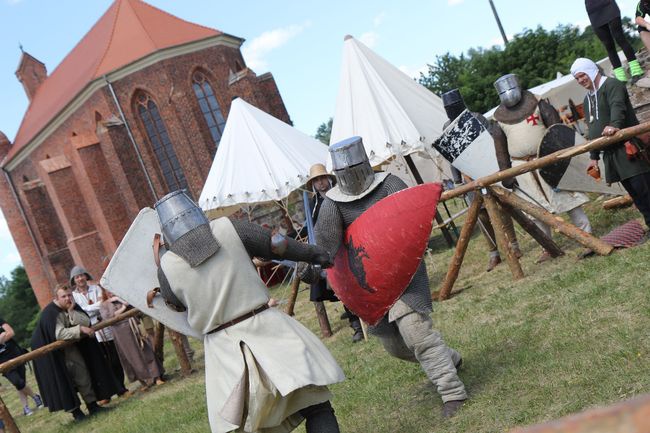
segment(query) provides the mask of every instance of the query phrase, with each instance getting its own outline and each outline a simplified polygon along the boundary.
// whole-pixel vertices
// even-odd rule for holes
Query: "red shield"
[[[420,263],[430,235],[438,201],[442,192],[441,184],[428,183],[400,191],[381,200],[368,209],[347,228],[343,245],[338,250],[334,260],[334,266],[327,270],[328,281],[339,299],[352,311],[369,324],[374,325],[382,318],[402,294],[410,282]]]

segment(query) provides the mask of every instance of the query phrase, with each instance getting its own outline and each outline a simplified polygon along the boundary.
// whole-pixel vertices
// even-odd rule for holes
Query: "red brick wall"
[[[9,174],[16,184],[31,183],[38,186],[34,191],[21,188],[18,192],[34,230],[38,245],[32,242],[24,220],[15,210],[16,206],[5,182],[0,181],[0,204],[5,214],[40,305],[44,306],[51,298],[51,288],[57,282],[67,282],[70,267],[74,264],[84,265],[93,276],[99,279],[106,263],[105,259],[112,254],[133,219],[142,207],[154,205],[155,199],[109,89],[105,86],[94,94],[16,168]],[[272,76],[265,74],[260,78],[247,68],[238,49],[225,46],[217,46],[159,62],[112,83],[158,198],[169,192],[137,112],[135,99],[139,91],[148,93],[156,103],[185,175],[192,195],[197,199],[210,168],[215,148],[192,88],[192,75],[198,68],[206,75],[226,119],[233,98],[240,97],[286,122],[290,121]],[[242,69],[237,80],[231,84],[230,77],[238,68]],[[0,158],[9,149],[0,147]]]

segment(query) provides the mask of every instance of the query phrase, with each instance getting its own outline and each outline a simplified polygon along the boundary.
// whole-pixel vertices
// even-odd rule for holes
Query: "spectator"
[[[627,76],[617,52],[615,41],[622,49],[628,61],[631,76],[634,82],[643,77],[644,72],[636,58],[634,50],[626,38],[623,30],[620,10],[615,0],[585,0],[585,4],[591,25],[596,35],[601,41],[607,51],[609,59],[612,65],[616,79],[623,82],[627,82]]]
[[[141,333],[135,318],[130,318],[111,326],[115,344],[127,377],[130,382],[137,380],[146,388],[154,384],[159,385],[165,382],[161,379],[162,370],[147,337]],[[110,292],[102,289],[102,301],[100,305],[100,313],[105,320],[112,318],[126,311],[128,304]]]
[[[641,39],[648,52],[650,52],[650,23],[645,18],[650,12],[650,0],[640,0],[637,5],[635,16],[635,21]]]
[[[25,376],[26,372],[25,365],[21,364],[13,369],[8,371],[3,374],[12,384],[18,392],[19,398],[23,407],[23,414],[27,416],[34,414],[29,406],[28,397],[32,398],[37,408],[43,407],[43,403],[41,398],[38,394],[34,394],[30,387],[27,385]],[[27,352],[17,344],[13,339],[14,335],[14,329],[0,317],[0,363],[4,363]]]
[[[588,138],[593,139],[602,136],[611,136],[615,134],[622,128],[633,126],[639,123],[631,103],[626,87],[621,83],[603,76],[594,62],[585,58],[579,58],[572,65],[571,72],[580,85],[589,91],[584,99],[585,117],[588,121]],[[620,182],[630,195],[638,209],[642,214],[645,220],[646,226],[650,226],[650,165],[642,159],[628,156],[625,143],[621,142],[602,151],[605,171],[605,179],[607,183]],[[590,156],[592,161],[589,167],[598,167],[601,151],[591,151]],[[636,146],[636,143],[630,142],[629,146]]]
[[[47,353],[33,360],[35,375],[43,402],[50,412],[64,410],[71,413],[76,421],[86,417],[80,408],[80,403],[77,392],[81,394],[89,413],[94,414],[105,409],[97,405],[97,399],[108,399],[119,391],[118,383],[102,355],[99,345],[94,337],[94,332],[90,325],[90,318],[74,301],[71,291],[67,285],[58,285],[54,294],[54,300],[43,309],[32,336],[31,343],[32,351],[60,340],[74,341],[75,343],[58,350]]]
[[[74,287],[73,295],[75,303],[81,307],[86,314],[90,317],[91,325],[94,325],[100,322],[102,318],[100,312],[101,294],[101,290],[100,286],[88,283],[93,278],[82,266],[74,266],[70,273],[70,281],[71,287]],[[124,385],[124,372],[116,349],[112,332],[108,327],[94,334],[100,344],[104,358],[105,358],[120,386],[120,390],[117,394],[127,396],[130,394]],[[103,401],[99,404],[109,403]]]

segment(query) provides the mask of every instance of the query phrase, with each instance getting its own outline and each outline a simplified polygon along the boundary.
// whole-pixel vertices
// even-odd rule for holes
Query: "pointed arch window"
[[[158,162],[163,176],[170,191],[179,189],[188,188],[187,182],[166,128],[157,106],[151,97],[145,93],[140,93],[137,97],[137,111],[142,121],[153,150]]]
[[[212,88],[205,76],[202,72],[196,71],[192,77],[192,86],[201,110],[208,127],[210,134],[215,146],[215,151],[218,146],[221,139],[226,122]]]

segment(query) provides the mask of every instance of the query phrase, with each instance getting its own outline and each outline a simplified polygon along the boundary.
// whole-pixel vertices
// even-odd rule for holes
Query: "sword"
[[[546,209],[546,207],[541,204],[534,198],[529,194],[522,189],[517,185],[514,185],[513,189],[515,189],[523,194],[527,197],[533,202],[540,207],[544,209]]]

